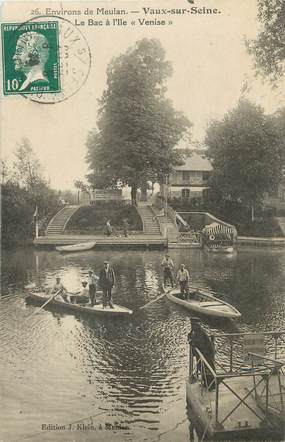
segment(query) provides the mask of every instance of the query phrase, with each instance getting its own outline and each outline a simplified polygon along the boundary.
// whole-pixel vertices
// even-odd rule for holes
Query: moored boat
[[[166,293],[166,297],[171,301],[186,308],[187,309],[193,312],[210,316],[215,317],[228,318],[232,319],[236,319],[241,317],[241,313],[234,307],[228,303],[222,300],[217,298],[209,293],[205,290],[193,288],[190,288],[188,299],[183,299],[179,289],[174,289]]]
[[[68,311],[73,312],[78,312],[88,314],[113,317],[126,316],[130,315],[134,312],[126,307],[124,307],[113,303],[113,309],[108,306],[104,308],[102,304],[96,304],[95,306],[80,304],[71,303],[62,301],[54,298],[47,304],[50,305],[57,306]],[[43,292],[31,292],[26,299],[30,299],[42,305],[50,298],[50,294]],[[75,294],[70,293],[71,297]]]
[[[234,251],[234,247],[232,246],[227,246],[220,245],[216,246],[205,246],[205,248],[208,252],[215,253],[233,253]]]
[[[89,242],[74,244],[70,245],[60,246],[56,247],[56,250],[60,252],[64,252],[65,253],[70,252],[85,251],[90,250],[95,247],[96,243],[96,241],[89,241]]]

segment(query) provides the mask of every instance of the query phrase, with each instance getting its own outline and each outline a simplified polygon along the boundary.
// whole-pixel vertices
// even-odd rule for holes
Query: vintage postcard
[[[285,358],[285,109],[284,76],[285,7],[284,0],[194,0],[1,1],[1,234],[0,357],[0,442],[88,442],[178,442],[212,440],[284,440],[285,400],[284,362]]]

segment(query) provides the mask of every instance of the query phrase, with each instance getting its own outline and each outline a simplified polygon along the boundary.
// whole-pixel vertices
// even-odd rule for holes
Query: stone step
[[[66,223],[72,215],[76,212],[79,207],[80,206],[73,206],[71,207],[66,207],[62,209],[53,217],[48,225],[46,230],[47,234],[58,234],[62,233],[63,230]]]

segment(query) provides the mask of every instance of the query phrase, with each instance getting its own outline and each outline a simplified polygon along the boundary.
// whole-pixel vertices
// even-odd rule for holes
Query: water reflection
[[[1,416],[1,436],[5,441],[12,438],[21,440],[39,431],[42,422],[71,423],[93,415],[97,421],[126,424],[130,429],[116,434],[116,440],[159,440],[173,442],[172,435],[174,430],[176,441],[198,439],[188,419],[185,400],[185,380],[187,376],[188,351],[186,338],[190,327],[188,312],[163,298],[143,311],[138,308],[158,296],[161,289],[161,266],[162,252],[112,251],[89,252],[83,254],[61,255],[54,251],[28,251],[2,253],[2,295],[0,317],[0,331],[2,356],[0,365],[7,378],[2,385],[4,404]],[[242,313],[241,321],[237,324],[216,320],[203,320],[205,328],[212,332],[232,332],[240,330],[267,330],[284,326],[285,314],[284,310],[285,252],[280,250],[243,250],[230,257],[206,254],[199,250],[178,250],[171,253],[177,267],[183,262],[190,270],[193,284],[213,290],[237,307]],[[34,282],[38,284],[53,284],[55,277],[59,274],[68,290],[75,291],[80,287],[81,280],[86,278],[89,269],[93,269],[98,274],[106,258],[110,258],[117,277],[117,291],[114,297],[116,302],[134,310],[134,315],[126,320],[114,320],[72,315],[52,308],[35,313],[36,307],[25,302],[25,285]],[[92,434],[76,432],[76,440],[91,440]],[[108,440],[109,434],[96,433],[96,441]],[[66,440],[66,436],[55,433],[54,440]],[[221,350],[221,361],[228,350],[227,343]],[[45,440],[45,435],[41,432],[41,440]]]

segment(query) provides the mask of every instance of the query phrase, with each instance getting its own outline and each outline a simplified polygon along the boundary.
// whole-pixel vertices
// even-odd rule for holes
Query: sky
[[[2,96],[1,115],[1,145],[2,157],[12,161],[14,150],[23,137],[28,138],[43,167],[52,187],[63,190],[73,189],[73,180],[83,178],[89,170],[85,160],[87,135],[90,130],[96,126],[98,103],[106,84],[106,69],[111,59],[124,52],[138,40],[142,38],[159,38],[166,52],[166,58],[172,62],[174,73],[167,83],[168,95],[177,110],[183,111],[193,124],[192,131],[193,139],[202,141],[208,124],[213,119],[221,119],[226,112],[235,106],[241,96],[242,86],[246,80],[249,87],[245,96],[264,107],[266,112],[270,113],[282,106],[283,98],[278,90],[273,92],[268,85],[255,78],[252,61],[246,50],[244,38],[255,38],[258,29],[256,0],[196,0],[194,5],[220,8],[221,13],[214,15],[179,15],[171,17],[173,24],[169,26],[84,27],[80,28],[89,45],[92,57],[91,69],[87,81],[75,95],[62,102],[51,105],[35,103],[20,96]],[[71,8],[84,10],[87,6],[93,10],[97,7],[135,9],[142,11],[142,7],[163,8],[190,8],[187,0],[170,0],[128,1],[110,0],[106,2],[86,2],[61,2],[65,9]],[[31,17],[31,10],[35,3],[21,2],[7,2],[2,8],[2,23],[23,22]],[[37,5],[59,9],[60,2],[43,2],[38,1]],[[148,18],[141,12],[140,17]],[[68,16],[72,22],[74,17]]]

